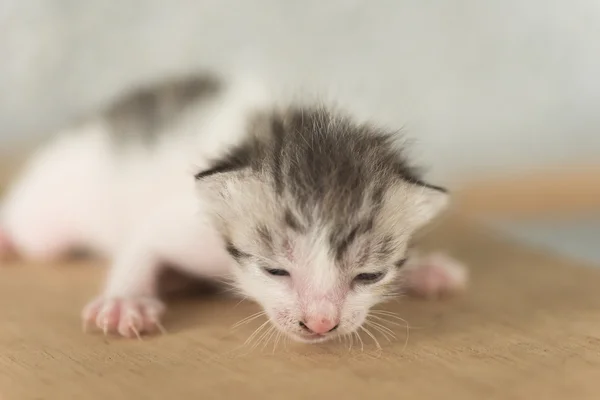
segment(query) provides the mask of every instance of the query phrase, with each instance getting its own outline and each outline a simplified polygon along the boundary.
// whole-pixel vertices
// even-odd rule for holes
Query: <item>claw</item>
[[[137,339],[141,341],[142,339],[142,338],[139,331],[132,322],[129,327],[134,333],[136,335]]]
[[[106,337],[108,335],[109,325],[108,317],[105,317],[103,321],[103,332]]]
[[[107,336],[113,333],[126,337],[133,338],[135,334],[138,340],[143,340],[143,335],[147,331],[152,331],[155,326],[161,333],[165,334],[166,330],[160,322],[159,316],[162,312],[164,307],[160,301],[156,299],[135,298],[117,299],[100,299],[94,301],[87,306],[82,313],[83,323],[82,328],[85,333],[89,328],[88,324],[93,321],[94,326],[98,328]]]
[[[157,318],[153,318],[152,321],[152,322],[157,328],[160,332],[161,334],[165,335],[168,333],[164,326],[162,324]]]

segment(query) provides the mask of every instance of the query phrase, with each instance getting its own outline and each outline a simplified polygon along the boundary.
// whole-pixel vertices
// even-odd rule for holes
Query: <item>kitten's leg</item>
[[[434,298],[455,293],[464,289],[468,280],[468,270],[463,264],[443,253],[433,253],[425,255],[420,255],[416,254],[411,257],[403,270],[403,284],[408,293],[416,296],[428,298]]]
[[[152,332],[160,328],[160,319],[165,309],[163,302],[158,297],[158,277],[161,271],[161,259],[153,247],[142,242],[131,245],[117,257],[109,272],[105,288],[102,294],[87,305],[82,312],[84,327],[96,326],[106,334],[113,333],[128,337],[133,337],[146,333]]]
[[[191,213],[190,208],[174,206],[160,213],[157,218],[149,219],[148,225],[136,236],[137,240],[129,245],[116,259],[109,273],[105,288],[101,296],[94,300],[84,308],[82,317],[85,326],[95,326],[107,333],[113,333],[128,337],[133,337],[161,329],[160,319],[166,307],[159,297],[159,277],[163,263],[167,263],[189,274],[205,277],[217,277],[227,273],[231,261],[219,237],[208,224],[204,223],[197,210]]]

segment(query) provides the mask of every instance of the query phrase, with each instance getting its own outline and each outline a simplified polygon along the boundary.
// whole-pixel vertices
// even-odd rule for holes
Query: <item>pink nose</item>
[[[334,330],[337,328],[339,321],[332,320],[324,318],[309,318],[304,322],[300,322],[300,325],[307,330],[313,333],[320,334],[324,334]]]

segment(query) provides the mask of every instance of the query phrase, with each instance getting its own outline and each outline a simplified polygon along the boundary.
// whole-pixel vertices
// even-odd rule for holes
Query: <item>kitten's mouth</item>
[[[315,344],[316,343],[320,343],[331,339],[335,337],[335,334],[329,334],[321,335],[323,334],[305,333],[301,334],[293,333],[288,334],[295,340],[299,342]]]

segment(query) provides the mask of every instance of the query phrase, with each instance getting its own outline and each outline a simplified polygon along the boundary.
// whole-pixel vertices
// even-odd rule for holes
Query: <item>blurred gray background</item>
[[[303,1],[135,0],[1,0],[0,13],[0,149],[7,151],[22,143],[40,138],[77,116],[92,110],[134,84],[199,68],[230,71],[249,70],[267,77],[284,93],[307,93],[331,100],[390,125],[405,126],[411,137],[417,140],[415,151],[420,161],[431,167],[432,179],[441,180],[549,164],[593,161],[600,152],[600,3],[596,0],[547,1],[409,0],[378,1],[356,0]]]
[[[0,0],[0,160],[23,145],[40,140],[78,116],[90,112],[136,84],[198,69],[230,72],[247,71],[266,78],[286,96],[318,96],[386,124],[403,127],[416,142],[415,157],[430,168],[430,179],[438,183],[468,179],[476,175],[501,175],[547,166],[596,163],[600,148],[600,0],[549,1],[545,0],[370,0],[233,1],[213,0]],[[574,221],[521,223],[517,221],[491,221],[499,227],[534,244],[544,246],[600,264],[600,251],[596,238],[600,236],[600,217]]]

